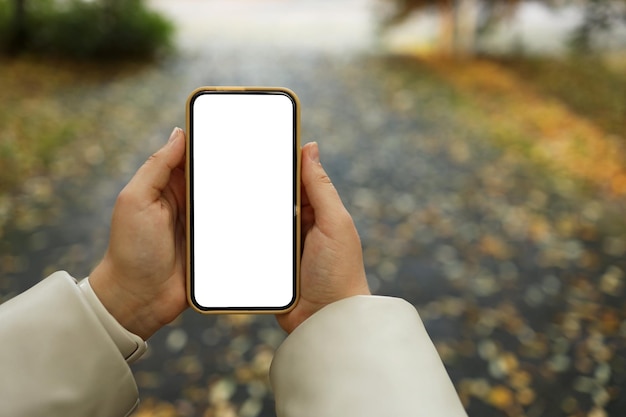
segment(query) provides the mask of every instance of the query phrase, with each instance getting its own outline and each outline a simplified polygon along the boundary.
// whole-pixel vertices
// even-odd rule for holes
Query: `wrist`
[[[130,290],[122,285],[118,274],[116,274],[106,265],[106,261],[102,261],[94,270],[91,274],[89,279],[91,287],[98,298],[104,307],[117,321],[121,325],[128,331],[137,335],[145,341],[162,326],[151,312],[150,306],[145,303]]]

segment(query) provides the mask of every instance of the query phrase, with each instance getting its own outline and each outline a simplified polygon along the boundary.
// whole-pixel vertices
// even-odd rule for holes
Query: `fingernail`
[[[317,142],[312,142],[310,146],[309,155],[310,159],[317,164],[320,164],[319,154],[319,150]]]
[[[180,130],[180,128],[176,127],[175,127],[172,132],[168,140],[168,143],[170,143],[177,137]]]

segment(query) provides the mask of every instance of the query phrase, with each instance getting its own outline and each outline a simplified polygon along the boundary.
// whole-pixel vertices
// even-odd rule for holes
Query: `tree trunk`
[[[13,0],[14,9],[11,35],[11,39],[9,43],[9,52],[15,54],[19,53],[25,46],[27,38],[26,17],[26,0]]]
[[[458,0],[456,11],[457,17],[456,21],[455,44],[455,52],[458,57],[464,58],[470,58],[474,56],[476,52],[476,39],[479,14],[479,5],[477,0]]]
[[[442,55],[447,56],[451,56],[454,54],[455,46],[455,33],[456,21],[454,0],[445,0],[439,3],[439,7],[441,19],[441,30],[439,40],[439,50]]]

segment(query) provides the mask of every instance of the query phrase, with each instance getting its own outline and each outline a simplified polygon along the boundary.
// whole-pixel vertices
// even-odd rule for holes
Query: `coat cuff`
[[[79,282],[79,287],[86,299],[101,323],[120,351],[122,355],[129,364],[133,363],[143,355],[147,348],[147,343],[138,336],[124,328],[108,311],[94,292],[89,282],[88,277]]]
[[[275,393],[277,416],[282,417],[323,416],[327,417],[370,416],[460,417],[466,415],[453,386],[415,308],[404,300],[389,297],[367,296],[356,296],[330,304],[305,321],[289,335],[276,352],[270,371],[270,379]]]

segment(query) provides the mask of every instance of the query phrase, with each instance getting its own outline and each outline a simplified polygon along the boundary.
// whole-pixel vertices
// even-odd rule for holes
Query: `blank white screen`
[[[294,295],[294,103],[286,94],[221,93],[200,94],[195,100],[192,108],[193,210],[193,295],[200,306],[211,308],[280,308],[290,304]]]

